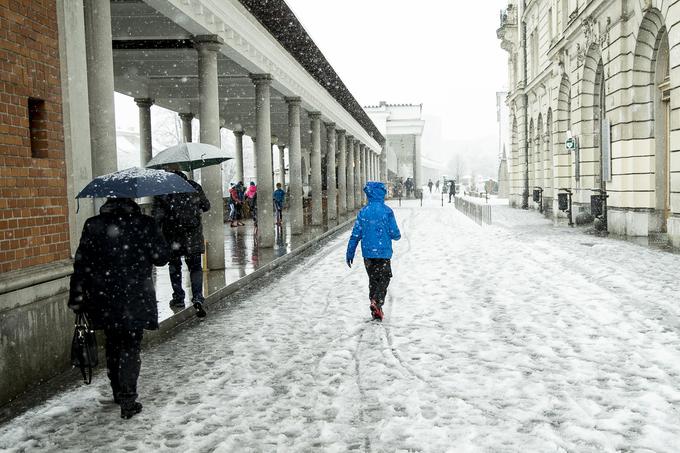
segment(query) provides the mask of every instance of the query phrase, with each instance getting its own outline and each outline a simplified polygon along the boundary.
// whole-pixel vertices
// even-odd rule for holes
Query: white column
[[[347,143],[346,147],[347,149],[346,174],[347,194],[346,192],[347,200],[347,208],[349,212],[354,211],[355,207],[355,180],[354,165],[355,161],[354,150],[354,140],[353,136],[349,135],[346,137]]]
[[[357,140],[354,145],[354,204],[356,209],[358,209],[362,206],[361,199],[361,195],[363,187],[361,180],[361,160],[360,156],[362,144]]]
[[[92,180],[92,161],[88,93],[86,88],[88,78],[83,3],[66,0],[56,0],[56,10],[58,18],[61,85],[61,94],[63,114],[65,158],[71,258],[78,247],[85,220],[94,215],[93,199],[75,199],[75,195]]]
[[[338,211],[337,204],[336,170],[336,127],[335,123],[326,123],[327,139],[326,155],[327,169],[327,204],[328,220],[336,220]]]
[[[219,36],[213,35],[203,35],[194,37],[194,43],[198,53],[200,141],[221,148],[220,140],[219,95],[217,68],[217,54],[223,42]],[[225,269],[222,171],[221,165],[202,168],[201,173],[201,183],[204,191],[211,205],[210,211],[203,215],[203,223],[204,235],[207,245],[207,265],[209,269]]]
[[[322,189],[321,172],[321,112],[309,112],[308,116],[311,123],[311,129],[312,133],[311,142],[311,180],[312,202],[312,225],[321,225],[323,222]]]
[[[417,189],[421,190],[423,184],[422,175],[422,161],[421,140],[421,136],[416,134],[415,139],[415,145],[414,168],[414,179]]]
[[[346,145],[345,130],[337,130],[338,158],[338,212],[339,216],[345,215],[347,211],[347,170]]]
[[[181,121],[182,127],[182,139],[184,143],[191,143],[193,139],[192,132],[192,121],[194,117],[193,113],[188,112],[186,113],[179,113],[179,117]]]
[[[117,157],[114,94],[114,74],[113,67],[111,21],[110,0],[90,0],[84,2],[84,9],[86,44],[88,90],[91,150],[92,154],[92,171],[94,177],[117,171]]]
[[[363,205],[366,201],[366,194],[364,194],[364,188],[366,185],[366,170],[368,166],[368,163],[366,159],[368,148],[362,143],[359,149],[359,157],[361,160],[361,191],[358,193],[362,196],[360,199]]]
[[[270,161],[270,165],[272,169],[271,173],[271,177],[272,191],[273,192],[275,185],[274,164],[274,145],[273,143],[271,144]],[[274,141],[272,137],[272,143]]]
[[[243,151],[243,139],[244,131],[234,131],[235,141],[235,159],[236,181],[245,183],[244,178]]]
[[[274,244],[274,222],[272,197],[273,191],[272,182],[271,133],[271,114],[270,89],[272,77],[268,74],[252,74],[251,78],[255,85],[256,109],[256,151],[255,155],[258,192],[257,212],[258,218],[258,227],[257,231],[258,247],[272,248]]]
[[[150,107],[154,104],[154,100],[149,98],[134,98],[134,101],[138,107],[139,111],[139,124],[140,146],[140,166],[145,167],[152,157],[152,140],[151,117]]]
[[[383,146],[382,151],[380,155],[380,177],[382,181],[382,182],[387,183],[388,181],[387,155],[387,144],[386,142]]]
[[[286,189],[285,166],[285,150],[286,144],[279,144],[278,147],[279,155],[278,153],[279,161],[279,167],[280,175],[279,180],[284,190]]]
[[[301,101],[300,97],[287,97],[285,100],[288,106],[288,118],[289,134],[288,138],[289,146],[289,180],[290,184],[289,199],[289,203],[291,230],[292,234],[301,234],[304,228],[303,211],[303,193],[301,159],[300,111]]]

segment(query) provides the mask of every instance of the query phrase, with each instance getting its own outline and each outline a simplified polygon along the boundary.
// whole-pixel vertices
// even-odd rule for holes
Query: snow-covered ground
[[[213,308],[204,322],[197,322],[170,340],[144,352],[140,389],[144,412],[124,422],[111,399],[105,372],[98,373],[94,384],[65,392],[0,427],[0,451],[173,451],[190,452],[329,451],[584,452],[597,451],[676,452],[680,443],[680,329],[677,286],[680,256],[621,241],[588,236],[567,228],[556,228],[535,213],[494,206],[494,226],[480,227],[435,197],[426,197],[423,208],[413,199],[394,209],[404,238],[396,246],[384,323],[369,322],[366,276],[358,258],[352,270],[343,265],[347,232],[284,275],[275,275],[221,309]]]

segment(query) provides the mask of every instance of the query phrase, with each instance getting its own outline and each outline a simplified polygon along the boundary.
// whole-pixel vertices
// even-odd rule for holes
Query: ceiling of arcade
[[[198,71],[198,54],[190,42],[191,35],[186,30],[146,4],[136,0],[115,0],[111,3],[115,91],[134,97],[148,97],[154,99],[157,105],[178,112],[191,112],[197,115],[199,108]],[[242,129],[247,135],[255,135],[255,89],[247,70],[218,52],[219,105],[223,125],[232,130]],[[272,135],[277,136],[280,144],[288,141],[288,110],[283,95],[271,87],[271,117]],[[306,115],[303,110],[301,117],[303,146],[309,141]]]

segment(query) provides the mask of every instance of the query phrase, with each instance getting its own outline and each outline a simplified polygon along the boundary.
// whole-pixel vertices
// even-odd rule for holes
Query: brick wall
[[[64,150],[56,6],[54,0],[0,0],[0,273],[69,258],[68,215]],[[33,112],[29,116],[29,102]]]

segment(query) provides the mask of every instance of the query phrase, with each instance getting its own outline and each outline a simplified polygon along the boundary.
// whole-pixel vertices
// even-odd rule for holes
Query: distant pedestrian
[[[236,207],[236,217],[237,225],[240,226],[246,225],[241,221],[244,217],[244,211],[245,189],[242,181],[238,181],[236,188],[237,196],[239,201]]]
[[[435,192],[439,193],[440,180],[438,179],[435,183]]]
[[[411,191],[412,192],[414,188],[414,183],[413,181],[409,176],[404,183],[404,187],[406,191],[406,196],[408,199],[411,195]]]
[[[434,184],[433,183],[431,179],[429,179],[427,185],[429,189],[429,192],[432,193],[432,188]]]
[[[456,191],[455,185],[455,181],[454,180],[450,180],[449,183],[449,189],[448,193],[449,197],[449,203],[451,203],[452,196],[453,197],[455,197]]]
[[[86,221],[74,261],[74,269],[70,282],[69,307],[77,313],[85,313],[93,329],[104,330],[107,371],[115,402],[121,406],[121,418],[129,418],[142,411],[142,404],[137,401],[137,382],[141,365],[140,349],[144,330],[158,329],[158,312],[152,272],[153,266],[164,266],[168,261],[171,251],[154,219],[141,213],[141,208],[132,199],[111,198],[100,209],[100,214]]]
[[[177,193],[158,196],[154,197],[152,213],[161,228],[166,240],[170,245],[172,252],[169,264],[169,271],[173,295],[169,306],[180,308],[185,306],[185,292],[182,287],[182,256],[189,270],[192,294],[192,302],[198,317],[205,317],[206,313],[204,307],[202,261],[201,254],[205,252],[205,248],[202,227],[202,213],[210,210],[210,203],[198,182],[190,180],[177,168],[171,171],[182,177],[197,190],[193,193]]]
[[[255,211],[256,208],[255,203],[255,199],[257,187],[252,180],[249,184],[248,188],[245,193],[246,201],[253,219],[254,221],[256,216]]]
[[[274,191],[273,196],[274,205],[276,217],[276,225],[282,225],[282,211],[284,206],[285,196],[285,192],[282,188],[281,182],[276,184],[277,189]]]
[[[382,308],[391,276],[392,240],[399,240],[401,236],[393,211],[384,202],[386,191],[384,184],[379,182],[368,182],[364,188],[369,203],[361,209],[357,216],[346,251],[346,263],[351,268],[354,258],[357,245],[361,241],[361,249],[365,267],[369,278],[369,290],[370,310],[374,320],[383,320]]]
[[[229,215],[230,227],[237,227],[240,223],[238,217],[239,205],[243,202],[241,202],[237,186],[233,184],[229,190],[229,203],[230,211]]]

